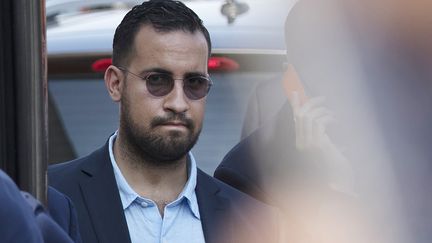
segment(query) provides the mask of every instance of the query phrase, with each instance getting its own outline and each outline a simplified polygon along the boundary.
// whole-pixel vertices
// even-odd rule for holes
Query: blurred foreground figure
[[[54,191],[49,192],[49,196],[52,200],[52,205],[56,219],[61,221],[66,220],[70,220],[59,226],[52,218],[38,201],[29,194],[20,192],[15,184],[4,172],[0,170],[0,199],[1,203],[0,212],[0,242],[5,243],[28,243],[39,242],[52,243],[63,242],[61,243],[73,242],[66,232],[74,237],[74,242],[81,242],[79,237],[72,227],[76,227],[73,219],[64,217],[68,212],[63,211],[63,204],[59,201],[64,196]],[[65,229],[63,226],[70,227]]]
[[[0,171],[0,197],[1,201],[0,214],[2,221],[0,229],[0,241],[3,242],[43,242],[42,234],[39,229],[31,207],[27,203],[14,183],[3,171]]]
[[[284,85],[278,82],[260,84],[253,96],[245,121],[245,137],[224,159],[215,173],[216,177],[259,199],[279,207],[284,214],[288,242],[429,242],[432,232],[430,224],[432,203],[431,194],[424,188],[432,182],[432,154],[428,148],[432,142],[432,113],[430,108],[432,104],[431,65],[432,38],[430,25],[432,17],[430,4],[423,1],[412,2],[391,0],[373,1],[327,0],[300,0],[290,13],[286,23],[287,60],[291,65],[284,76]],[[286,87],[295,78],[303,87]],[[329,123],[335,116],[337,120],[336,126]]]

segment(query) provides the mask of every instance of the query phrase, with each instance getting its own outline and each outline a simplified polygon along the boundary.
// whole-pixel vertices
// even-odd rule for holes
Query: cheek
[[[137,88],[136,90],[129,90],[122,98],[122,105],[127,107],[127,109],[123,109],[123,111],[127,111],[128,115],[137,125],[141,124],[148,127],[150,122],[157,112],[157,106],[158,108],[157,100],[153,99],[144,93],[140,92]]]
[[[196,124],[197,128],[201,128],[204,119],[205,109],[205,100],[201,101],[196,103],[197,104],[192,104],[191,107],[193,112],[192,113],[193,118]]]

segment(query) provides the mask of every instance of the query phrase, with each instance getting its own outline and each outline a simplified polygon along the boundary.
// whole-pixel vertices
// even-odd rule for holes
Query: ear
[[[113,101],[118,102],[121,100],[121,96],[123,92],[124,82],[124,76],[121,70],[116,67],[112,65],[110,65],[105,72],[105,74],[104,78],[106,87],[110,96]]]

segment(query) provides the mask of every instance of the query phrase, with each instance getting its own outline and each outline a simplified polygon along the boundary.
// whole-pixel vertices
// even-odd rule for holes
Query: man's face
[[[208,50],[205,38],[201,32],[190,33],[184,31],[158,32],[148,25],[144,25],[135,37],[134,48],[135,52],[131,56],[130,64],[126,68],[131,72],[143,76],[153,71],[170,73],[176,80],[173,90],[164,97],[156,97],[148,92],[145,81],[131,74],[123,75],[120,103],[120,131],[133,151],[139,154],[150,162],[161,164],[164,162],[175,161],[183,158],[196,142],[202,127],[206,98],[192,100],[187,97],[183,90],[183,78],[193,75],[207,75],[207,68]]]

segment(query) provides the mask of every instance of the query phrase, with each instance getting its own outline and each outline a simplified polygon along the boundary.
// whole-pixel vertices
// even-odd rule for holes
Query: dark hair
[[[122,21],[116,29],[113,41],[113,55],[112,59],[114,65],[126,65],[134,46],[134,39],[141,26],[148,24],[152,26],[156,31],[167,32],[181,30],[193,33],[197,31],[202,32],[207,42],[209,54],[211,53],[211,42],[209,32],[204,26],[202,20],[190,9],[181,2],[180,1],[164,0],[149,0],[151,1],[146,1],[139,5],[134,6],[125,16]]]

